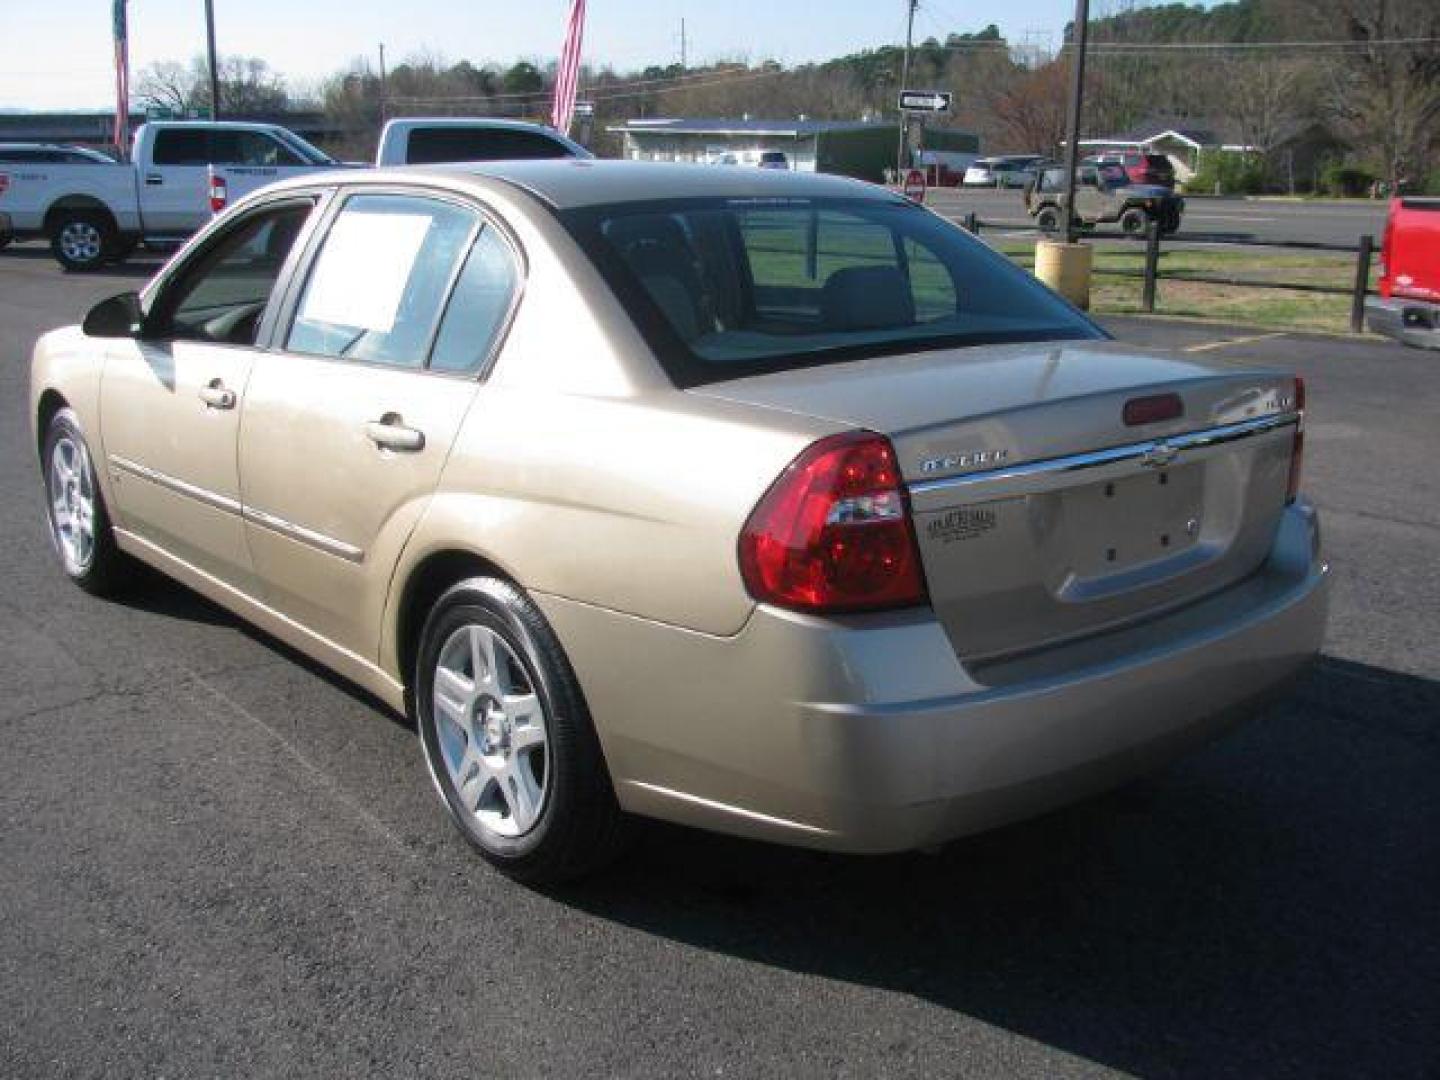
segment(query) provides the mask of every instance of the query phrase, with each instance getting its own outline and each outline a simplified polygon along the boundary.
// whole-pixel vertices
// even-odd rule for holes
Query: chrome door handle
[[[221,380],[217,378],[199,389],[199,396],[209,408],[224,410],[233,409],[237,402],[237,397],[234,391],[226,388]]]
[[[145,183],[150,186],[158,186],[163,185],[164,179],[162,174],[154,173],[146,174]]]
[[[380,448],[398,452],[417,452],[423,449],[425,444],[425,437],[422,431],[404,426],[401,417],[395,413],[387,413],[378,421],[372,421],[366,424],[365,428],[368,438]]]

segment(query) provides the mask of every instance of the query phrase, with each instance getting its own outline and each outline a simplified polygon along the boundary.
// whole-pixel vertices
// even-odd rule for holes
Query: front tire
[[[1060,223],[1060,217],[1057,209],[1047,205],[1038,211],[1035,218],[1036,224],[1040,232],[1048,235],[1052,235],[1059,231]]]
[[[430,774],[453,822],[485,859],[511,877],[532,884],[554,883],[582,876],[615,857],[622,845],[623,820],[579,683],[551,628],[533,602],[517,587],[498,578],[478,577],[453,586],[435,603],[422,631],[415,678],[416,723]]]
[[[1119,227],[1126,236],[1137,237],[1145,235],[1151,217],[1141,208],[1132,207],[1124,211],[1119,220]]]
[[[52,546],[67,577],[85,591],[104,597],[118,592],[129,576],[130,564],[116,544],[104,498],[97,481],[93,460],[73,409],[58,410],[48,426],[42,456],[47,502],[47,516]]]
[[[61,214],[53,224],[51,234],[51,250],[56,259],[65,270],[73,272],[89,272],[99,269],[108,261],[115,242],[115,227],[105,216],[93,211],[69,211]]]

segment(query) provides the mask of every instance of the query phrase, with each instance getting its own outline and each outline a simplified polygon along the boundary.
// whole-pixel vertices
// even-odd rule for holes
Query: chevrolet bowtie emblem
[[[1167,467],[1177,458],[1180,452],[1178,448],[1164,442],[1159,442],[1146,450],[1142,458],[1142,463],[1145,467],[1157,469]]]

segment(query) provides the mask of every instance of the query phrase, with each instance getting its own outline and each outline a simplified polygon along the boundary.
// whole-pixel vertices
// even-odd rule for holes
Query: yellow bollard
[[[1046,285],[1083,310],[1088,310],[1089,304],[1093,249],[1086,244],[1042,239],[1037,242],[1035,266],[1035,276]]]

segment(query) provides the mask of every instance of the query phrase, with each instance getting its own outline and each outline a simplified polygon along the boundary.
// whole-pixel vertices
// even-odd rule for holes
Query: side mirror
[[[99,303],[87,313],[82,326],[83,331],[87,336],[99,338],[132,338],[140,336],[143,326],[143,315],[138,294],[134,292],[127,292],[109,298]]]

